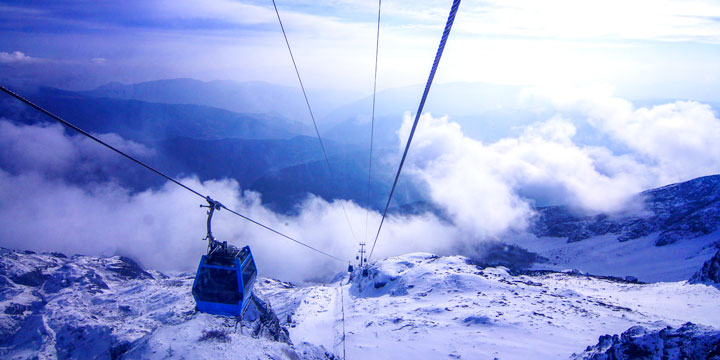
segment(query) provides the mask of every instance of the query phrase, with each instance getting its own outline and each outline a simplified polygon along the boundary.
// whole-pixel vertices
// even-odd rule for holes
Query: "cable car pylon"
[[[367,263],[367,259],[365,255],[367,251],[365,249],[366,243],[362,242],[360,243],[359,244],[360,248],[358,252],[358,255],[356,255],[356,260],[359,260],[358,267],[358,268],[362,270],[362,276],[367,277],[368,275]]]

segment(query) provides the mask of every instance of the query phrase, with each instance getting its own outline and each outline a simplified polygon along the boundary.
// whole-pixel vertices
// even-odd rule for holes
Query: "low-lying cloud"
[[[635,108],[625,100],[609,97],[549,99],[559,111],[553,117],[521,129],[519,135],[488,144],[466,137],[459,125],[447,117],[436,118],[426,113],[421,119],[403,176],[409,176],[425,191],[427,198],[448,215],[451,223],[427,213],[420,215],[392,215],[387,219],[373,258],[418,251],[446,254],[479,247],[483,242],[524,232],[533,219],[535,202],[561,203],[586,212],[610,212],[622,209],[632,196],[642,190],[720,171],[720,149],[715,141],[720,137],[720,122],[708,106],[693,102],[677,102],[649,108]],[[25,126],[0,119],[0,246],[14,248],[95,255],[128,255],[150,269],[193,271],[205,249],[205,210],[198,207],[204,200],[171,183],[135,193],[111,180],[82,183],[66,181],[68,174],[104,171],[135,165],[79,136],[69,136],[57,125]],[[337,200],[330,202],[311,195],[300,206],[297,215],[280,215],[263,206],[261,194],[241,189],[235,180],[221,179],[202,182],[192,176],[181,179],[183,183],[266,225],[334,255],[353,261],[358,246],[347,227],[341,205],[346,209],[356,234],[364,236],[366,210],[351,201]],[[289,280],[324,279],[342,270],[347,264],[325,257],[222,210],[214,217],[213,230],[216,237],[236,245],[251,245],[262,274]],[[577,114],[631,151],[618,155],[606,147],[580,144],[574,140]],[[153,150],[111,134],[103,134],[105,140],[139,157],[153,158]],[[368,235],[371,240],[381,215],[370,210]],[[412,120],[408,115],[397,136],[403,146]]]
[[[39,251],[57,251],[73,254],[131,256],[149,269],[193,271],[208,244],[203,240],[206,232],[205,211],[197,205],[205,203],[202,199],[171,183],[158,188],[134,192],[111,181],[92,181],[79,185],[65,180],[79,172],[90,174],[106,171],[109,165],[116,171],[122,171],[122,167],[135,165],[79,135],[67,136],[59,125],[17,125],[5,120],[0,121],[0,202],[0,246]],[[301,204],[299,214],[290,216],[274,213],[262,205],[260,193],[242,190],[236,181],[226,179],[201,182],[196,177],[185,177],[181,182],[224,203],[228,207],[312,246],[339,257],[354,261],[357,244],[348,229],[341,207],[342,201],[357,233],[364,232],[366,210],[349,201],[340,200],[329,202],[311,195]],[[250,245],[263,275],[290,280],[323,279],[343,270],[347,264],[324,256],[276,235],[225,211],[219,211],[213,219],[213,233],[217,238],[239,246]],[[449,252],[450,246],[443,239],[455,232],[452,227],[430,215],[409,217],[392,217],[386,221],[381,248],[377,250],[375,257],[412,251]],[[153,151],[140,144],[125,140],[114,134],[102,134],[102,139],[136,156],[152,157]],[[371,211],[369,222],[372,226],[379,223],[379,214]]]
[[[720,121],[709,106],[695,102],[680,101],[649,108],[636,108],[628,101],[608,95],[579,96],[574,92],[571,96],[558,96],[548,99],[557,108],[557,114],[548,120],[525,127],[519,136],[506,138],[486,144],[463,135],[461,127],[446,117],[434,118],[428,114],[423,115],[415,136],[407,169],[409,174],[420,180],[432,201],[446,210],[458,226],[479,238],[497,237],[524,229],[532,218],[532,207],[538,201],[569,206],[578,210],[590,212],[612,212],[624,210],[633,196],[643,190],[720,172]],[[569,116],[581,117],[598,131],[603,133],[631,151],[616,155],[606,147],[586,145],[574,142],[576,128]],[[405,140],[412,124],[407,115],[398,135]]]

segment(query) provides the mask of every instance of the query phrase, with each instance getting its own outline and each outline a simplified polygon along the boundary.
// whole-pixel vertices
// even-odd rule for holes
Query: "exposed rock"
[[[569,243],[579,241],[592,237],[609,234],[617,235],[618,241],[627,241],[657,233],[656,246],[662,246],[671,244],[683,239],[691,239],[720,230],[720,175],[712,175],[643,192],[637,195],[636,200],[644,206],[641,211],[627,211],[616,214],[579,214],[566,207],[558,206],[539,208],[537,218],[530,230],[538,237],[566,237]]]
[[[612,360],[639,359],[697,359],[720,360],[720,331],[686,322],[682,327],[675,329],[671,327],[660,330],[652,331],[640,326],[632,327],[620,335],[605,335],[600,337],[597,345],[587,347],[585,351],[578,355],[574,353],[573,360]]]
[[[40,351],[48,340],[50,333],[45,325],[45,324],[41,315],[31,315],[24,318],[19,327],[14,328],[12,333],[4,334],[2,335],[7,335],[6,341],[0,341],[1,344],[6,345],[12,345],[13,350],[17,351],[21,350]],[[2,355],[3,351],[0,351],[0,355]]]
[[[11,303],[5,308],[4,312],[5,314],[14,315],[20,315],[24,313],[26,311],[30,309],[30,307],[26,305],[15,303]]]
[[[56,330],[55,339],[56,342],[55,347],[59,359],[87,359],[110,358],[111,350],[117,341],[112,334],[112,330],[109,326],[99,325],[78,325],[66,323]]]
[[[243,316],[244,325],[252,329],[252,335],[257,337],[261,336],[277,342],[283,342],[288,344],[292,344],[290,339],[288,330],[281,325],[277,316],[268,303],[253,294],[253,300],[248,307],[248,309]]]
[[[10,277],[14,283],[23,285],[36,287],[42,285],[43,281],[44,281],[43,276],[41,271],[37,269],[18,275]]]
[[[124,279],[153,279],[152,275],[144,270],[133,260],[124,256],[120,256],[107,259],[106,260],[105,268]]]
[[[482,249],[471,250],[471,252],[479,253],[479,256],[471,258],[470,263],[481,268],[502,266],[514,271],[521,271],[529,268],[535,263],[547,262],[547,259],[539,255],[516,245],[505,244],[498,242],[484,243]]]
[[[102,277],[92,269],[82,269],[85,271],[77,271],[80,270],[67,265],[65,265],[58,268],[46,276],[46,280],[41,288],[44,293],[51,294],[55,293],[63,289],[74,285],[85,288],[85,290],[91,293],[98,293],[110,288]]]
[[[629,276],[625,276],[625,280],[632,283],[638,283],[639,281],[639,279],[637,277],[628,275]]]
[[[691,277],[690,282],[693,283],[709,283],[720,284],[720,249],[714,256],[706,262],[700,270]]]

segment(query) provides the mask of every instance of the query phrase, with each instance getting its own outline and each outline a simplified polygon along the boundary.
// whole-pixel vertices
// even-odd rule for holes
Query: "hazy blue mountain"
[[[560,111],[538,99],[522,98],[522,87],[479,83],[460,83],[433,84],[423,111],[429,112],[435,117],[450,115],[450,120],[459,124],[465,136],[485,142],[493,142],[505,137],[515,137],[522,131],[522,127],[538,121],[546,121]],[[416,86],[388,89],[377,93],[375,128],[375,144],[379,146],[394,146],[398,143],[397,132],[402,123],[404,113],[408,111],[412,117],[417,110],[424,86]],[[372,107],[372,97],[367,97],[341,107],[329,114],[325,122],[338,124],[326,131],[326,137],[364,145],[369,144]],[[627,147],[611,138],[588,123],[586,114],[569,111],[562,111],[563,118],[570,120],[576,128],[575,143],[607,147],[619,154],[628,153]],[[630,99],[636,107],[650,107],[674,102],[679,99]],[[720,107],[718,103],[704,102],[717,111]]]
[[[227,80],[205,81],[190,79],[169,79],[132,84],[110,83],[85,93],[92,96],[139,100],[158,103],[185,104],[192,104],[216,107],[242,113],[278,114],[282,117],[304,125],[307,132],[311,129],[311,120],[300,88],[276,85],[263,82],[239,82]],[[352,91],[308,89],[308,94],[315,116],[319,119],[324,117],[331,111],[340,106],[360,98],[363,95]]]
[[[202,140],[186,138],[177,138],[164,141],[159,148],[166,158],[163,163],[177,173],[191,172],[203,179],[233,178],[244,188],[256,191],[262,194],[263,203],[277,211],[294,212],[296,206],[311,193],[328,200],[339,199],[348,199],[362,205],[368,204],[367,191],[368,161],[366,152],[326,140],[325,145],[333,169],[334,177],[329,171],[317,139],[313,137],[299,136],[289,139],[273,140],[220,139],[216,140]],[[369,205],[379,211],[384,207],[392,182],[397,161],[393,162],[379,161],[391,155],[390,151],[377,151],[373,170],[373,175],[370,182],[371,194]],[[424,199],[416,187],[406,178],[402,178],[398,186],[393,203],[399,213],[416,207],[401,207]]]
[[[350,199],[362,204],[367,204],[367,153],[359,146],[325,139],[324,143],[336,174],[335,179],[329,175],[317,137],[298,135],[297,128],[286,128],[275,125],[287,123],[276,115],[242,114],[208,106],[181,104],[164,104],[133,100],[92,97],[82,94],[45,87],[27,96],[33,101],[84,129],[93,133],[116,133],[124,138],[140,142],[155,150],[155,155],[141,160],[172,176],[195,175],[203,180],[229,178],[237,180],[241,187],[261,192],[266,203],[278,210],[290,211],[311,192],[328,200],[339,198]],[[117,165],[106,166],[97,171],[87,172],[77,171],[67,175],[67,181],[81,185],[112,180],[137,191],[163,184],[165,180],[144,169],[121,162]],[[379,210],[384,204],[396,164],[384,165],[379,159],[391,153],[376,151],[375,175],[370,183],[374,194],[370,205]],[[0,104],[0,116],[24,123],[53,122],[49,118],[12,99],[4,99]],[[393,204],[399,206],[421,199],[410,183],[400,187]]]
[[[278,171],[285,168],[305,163],[318,161],[324,159],[317,137],[297,136],[290,139],[251,140],[245,139],[218,139],[210,140],[186,138],[174,138],[163,141],[159,148],[176,170],[182,172],[192,172],[204,179],[210,179],[231,178],[235,179],[245,188],[269,172]],[[332,156],[341,152],[340,146],[328,140],[325,144],[328,153]]]
[[[370,184],[371,197],[369,204],[367,199],[368,173],[367,153],[360,151],[329,158],[335,175],[330,173],[324,160],[303,163],[283,168],[266,174],[251,184],[250,188],[263,194],[263,202],[278,211],[287,212],[293,212],[295,205],[310,193],[320,196],[326,199],[348,199],[364,206],[369,205],[372,209],[380,210],[384,208],[394,178],[397,162],[386,162],[376,161],[373,166],[373,174]],[[417,187],[406,177],[401,177],[394,195],[392,204],[396,207],[417,202],[424,199]],[[384,156],[379,154],[377,158]]]
[[[423,111],[438,116],[450,115],[451,120],[460,124],[465,135],[485,141],[491,141],[510,135],[514,127],[531,123],[544,115],[521,105],[519,98],[520,87],[475,83],[450,83],[433,85]],[[384,90],[378,93],[376,103],[375,139],[381,146],[393,145],[397,143],[396,133],[402,122],[404,113],[408,112],[413,116],[417,110],[422,93],[423,86],[414,86]],[[327,123],[339,123],[327,132],[327,136],[333,138],[341,138],[347,141],[366,144],[369,140],[372,106],[372,97],[368,97],[342,107],[328,115]]]
[[[72,92],[49,88],[45,88],[36,93],[28,96],[32,101],[86,130],[99,133],[114,132],[126,138],[147,143],[164,139],[183,136],[202,139],[233,138],[260,139],[280,139],[294,137],[302,128],[289,126],[286,121],[276,116],[261,114],[241,114],[222,109],[205,106],[180,104],[160,104],[141,101],[103,98],[95,98]],[[24,122],[53,121],[35,110],[26,106],[19,107],[15,100],[9,99],[1,103],[1,113]]]

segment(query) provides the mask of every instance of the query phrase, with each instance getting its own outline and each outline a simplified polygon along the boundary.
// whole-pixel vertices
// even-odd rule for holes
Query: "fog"
[[[720,173],[720,122],[709,106],[694,102],[676,102],[650,108],[636,108],[628,101],[606,94],[572,92],[573,96],[540,96],[558,109],[557,115],[519,130],[519,135],[488,144],[468,137],[451,118],[423,114],[402,176],[411,177],[432,203],[446,213],[449,222],[428,214],[408,216],[391,215],[386,221],[373,258],[418,251],[448,254],[482,248],[481,244],[523,233],[533,219],[535,199],[546,198],[584,212],[611,212],[624,209],[635,194],[643,190],[704,175]],[[67,179],[103,171],[119,171],[134,164],[76,134],[69,135],[58,125],[20,125],[4,118],[0,125],[0,247],[95,255],[124,255],[134,258],[145,267],[165,271],[193,271],[205,249],[205,209],[200,208],[201,198],[173,184],[134,193],[111,180],[93,180],[80,185]],[[349,231],[340,203],[345,206],[355,234],[372,242],[381,215],[370,210],[367,230],[364,222],[367,210],[348,200],[328,201],[311,195],[300,204],[297,215],[281,215],[262,205],[262,194],[242,189],[234,179],[220,179],[202,182],[190,175],[179,181],[241,213],[290,236],[343,259],[354,260],[357,244]],[[222,210],[214,216],[213,235],[238,246],[250,244],[262,275],[295,281],[325,279],[343,270],[348,264],[317,253]],[[563,115],[567,111],[579,112],[594,128],[631,150],[619,155],[605,147],[584,145],[574,142],[575,125]],[[105,140],[134,155],[152,159],[154,150],[111,134],[99,134]],[[398,133],[398,153],[402,151],[412,120],[408,114]]]

